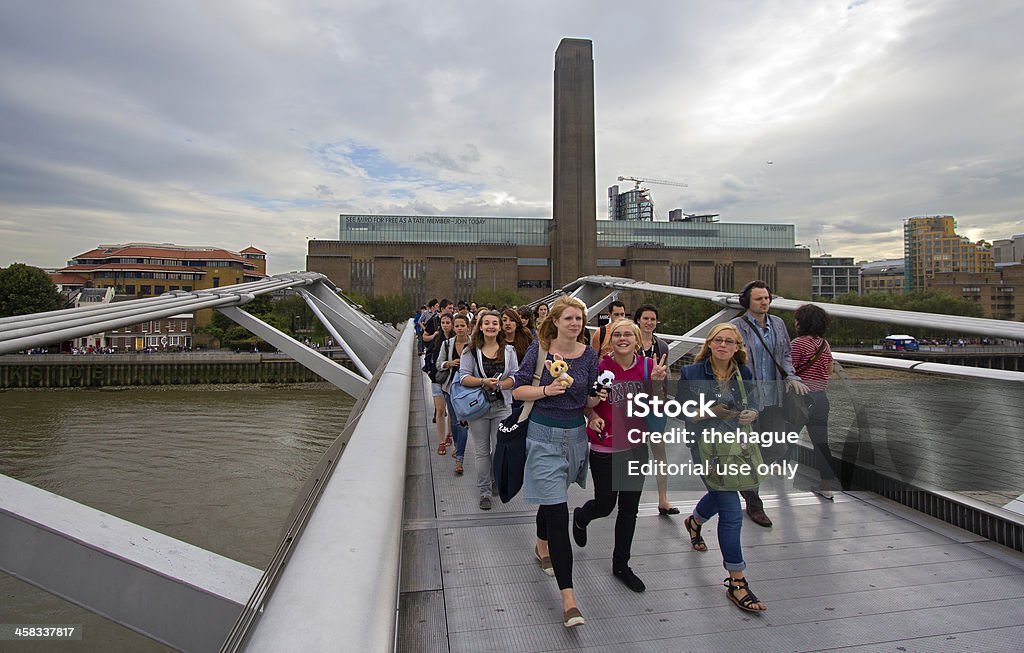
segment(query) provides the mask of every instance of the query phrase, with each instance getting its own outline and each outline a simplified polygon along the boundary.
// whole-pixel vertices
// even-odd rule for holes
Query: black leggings
[[[646,451],[638,447],[636,451],[620,452],[615,454],[590,451],[590,469],[594,484],[594,498],[585,503],[580,510],[579,525],[585,529],[592,520],[609,516],[618,502],[618,509],[614,530],[613,571],[626,567],[631,555],[631,546],[635,530],[644,477],[629,477],[625,475],[626,464],[629,459],[637,459],[645,463],[647,459]]]
[[[573,557],[569,537],[569,516],[567,503],[563,502],[559,504],[539,506],[536,519],[538,539],[548,541],[549,553],[557,582],[560,590],[573,588],[572,577]]]

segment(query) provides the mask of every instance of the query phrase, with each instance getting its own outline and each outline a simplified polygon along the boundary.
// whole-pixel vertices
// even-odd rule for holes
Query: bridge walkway
[[[658,517],[655,491],[644,492],[630,566],[647,585],[646,593],[634,594],[610,575],[613,518],[591,524],[587,548],[574,547],[574,585],[587,625],[569,630],[562,627],[559,594],[554,579],[543,574],[533,557],[534,511],[517,498],[486,513],[478,509],[471,455],[466,457],[466,474],[456,478],[452,456],[437,456],[429,381],[418,373],[413,378],[408,450],[398,640],[398,651],[659,651],[987,651],[1017,651],[1024,640],[1024,555],[867,492],[837,493],[834,504],[800,489],[802,477],[761,488],[776,527],[767,530],[745,520],[743,531],[744,554],[752,587],[770,609],[760,616],[742,612],[729,602],[721,585],[724,572],[714,528],[704,530],[709,552],[692,552],[680,518]],[[702,494],[697,488],[670,492],[685,516]],[[593,494],[575,487],[570,492],[570,508],[580,505]]]

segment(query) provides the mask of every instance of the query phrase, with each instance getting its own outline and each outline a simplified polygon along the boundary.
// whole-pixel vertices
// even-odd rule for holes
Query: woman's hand
[[[667,358],[667,354],[664,354],[659,361],[656,362],[652,369],[650,379],[656,381],[661,381],[666,379],[668,375],[668,369],[666,364]]]
[[[745,426],[752,424],[756,419],[758,415],[757,411],[749,409],[747,409],[740,412],[738,416],[738,424]]]
[[[544,392],[545,396],[550,397],[565,394],[567,388],[562,383],[555,379],[551,384],[544,386]]]
[[[601,434],[604,430],[605,426],[605,421],[599,416],[595,415],[589,422],[588,425],[591,430]]]

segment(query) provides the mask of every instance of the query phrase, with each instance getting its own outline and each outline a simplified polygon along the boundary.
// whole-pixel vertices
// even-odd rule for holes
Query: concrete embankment
[[[48,388],[253,383],[301,383],[322,381],[321,377],[282,354],[248,353],[217,353],[72,355],[14,355],[0,356],[0,388]],[[338,362],[348,367],[350,362],[339,357]]]

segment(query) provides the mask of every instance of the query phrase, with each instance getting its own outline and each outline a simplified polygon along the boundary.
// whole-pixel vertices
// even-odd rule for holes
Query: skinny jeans
[[[636,460],[642,463],[648,461],[648,455],[645,447],[641,446],[628,450],[612,453],[591,450],[589,458],[591,475],[594,483],[594,498],[582,505],[578,518],[579,526],[585,529],[592,520],[607,517],[618,506],[614,530],[613,571],[626,567],[631,555],[631,545],[633,540],[644,479],[642,475],[634,477],[628,476],[628,460]]]
[[[735,491],[717,491],[708,487],[708,491],[700,500],[694,510],[693,515],[698,524],[703,524],[718,514],[717,534],[722,554],[724,567],[730,571],[743,571],[746,566],[742,556],[741,541],[741,533],[743,518],[740,502],[739,493]],[[698,448],[694,445],[691,449],[692,460],[696,463],[701,463]]]
[[[828,421],[830,409],[830,403],[826,391],[809,392],[811,403],[808,414],[807,430],[814,447],[815,454],[814,459],[816,468],[819,472],[822,480],[831,480],[835,478],[831,453],[828,441]]]
[[[511,414],[511,408],[503,404],[492,404],[491,408],[484,417],[469,423],[469,432],[474,448],[474,465],[476,469],[478,492],[480,497],[490,497],[492,485],[494,481],[492,466],[492,453],[496,440],[499,423]]]
[[[468,439],[468,428],[460,425],[452,403],[450,393],[444,392],[445,396],[450,423],[450,426],[456,449],[456,459],[461,461],[464,457],[465,451]]]

